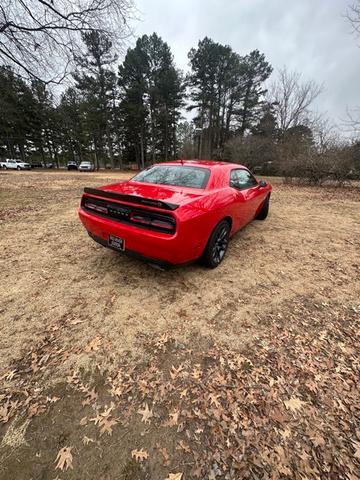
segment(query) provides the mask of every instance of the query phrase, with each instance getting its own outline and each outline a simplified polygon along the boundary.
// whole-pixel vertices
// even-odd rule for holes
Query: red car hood
[[[154,184],[126,181],[126,182],[107,185],[101,188],[101,190],[114,192],[126,195],[132,195],[147,199],[158,200],[181,206],[199,198],[204,195],[205,191],[201,190],[198,191],[194,189],[174,186],[166,186]]]

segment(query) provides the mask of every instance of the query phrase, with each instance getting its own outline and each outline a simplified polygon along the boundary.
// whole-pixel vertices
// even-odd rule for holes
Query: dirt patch
[[[171,473],[183,473],[185,478],[356,478],[359,473],[358,364],[360,249],[359,188],[317,188],[285,186],[275,178],[270,217],[264,222],[254,222],[233,237],[226,259],[218,269],[210,270],[194,265],[164,273],[99,246],[88,238],[76,215],[82,188],[117,181],[127,175],[108,173],[83,174],[68,172],[0,172],[1,271],[3,276],[0,312],[0,375],[4,387],[0,399],[0,416],[3,420],[0,463],[6,479],[46,479],[125,478],[165,478]],[[63,447],[71,447],[73,470],[55,469],[57,455]],[[148,422],[141,421],[146,404],[153,415]],[[145,451],[149,457],[141,461],[132,451]]]

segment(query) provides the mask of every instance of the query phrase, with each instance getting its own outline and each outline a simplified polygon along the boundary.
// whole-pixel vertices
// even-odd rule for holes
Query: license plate
[[[110,235],[109,236],[108,243],[110,247],[114,248],[118,250],[123,251],[125,250],[125,240],[122,238],[116,236]]]

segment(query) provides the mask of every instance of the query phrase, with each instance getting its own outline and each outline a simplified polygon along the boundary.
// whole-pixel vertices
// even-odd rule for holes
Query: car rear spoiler
[[[105,190],[90,188],[84,188],[84,193],[110,199],[126,201],[127,202],[156,207],[162,209],[171,210],[175,210],[180,206],[169,202],[160,201],[160,200],[149,199],[133,195],[123,194]]]

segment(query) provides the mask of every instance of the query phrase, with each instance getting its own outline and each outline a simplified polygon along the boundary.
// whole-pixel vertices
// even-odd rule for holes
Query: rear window
[[[206,187],[210,174],[210,170],[206,168],[190,166],[174,165],[167,165],[161,166],[154,166],[141,172],[132,179],[133,181],[145,183],[149,183],[196,188],[200,188],[202,189]]]

